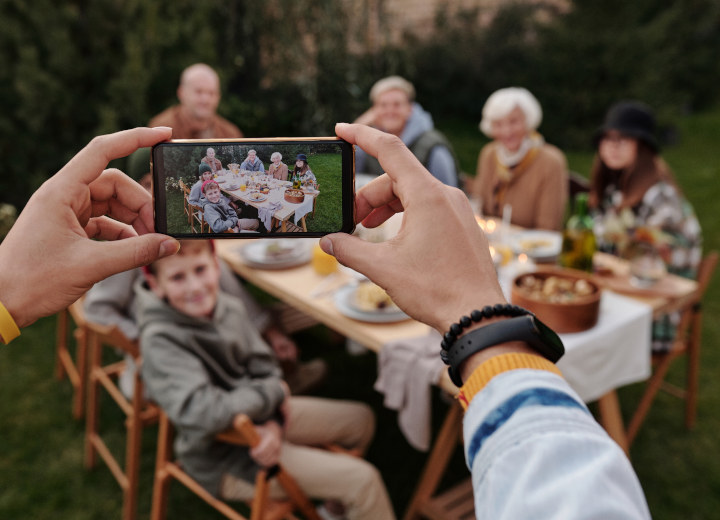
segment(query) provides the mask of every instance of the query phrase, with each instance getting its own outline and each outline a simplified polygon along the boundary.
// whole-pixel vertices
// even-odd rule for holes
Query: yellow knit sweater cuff
[[[525,353],[509,353],[492,357],[476,368],[466,382],[464,383],[457,397],[465,411],[475,395],[481,391],[489,382],[494,377],[500,374],[511,370],[522,369],[526,369],[545,370],[556,374],[562,377],[562,374],[555,364],[538,355]]]
[[[14,339],[20,334],[20,330],[9,312],[0,301],[0,340],[6,344],[10,343]]]

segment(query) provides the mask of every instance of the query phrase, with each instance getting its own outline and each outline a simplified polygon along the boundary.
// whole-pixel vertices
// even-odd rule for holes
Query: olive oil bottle
[[[593,258],[596,248],[596,239],[593,230],[593,221],[588,213],[586,193],[580,193],[575,198],[574,213],[568,220],[566,227],[563,233],[562,247],[559,259],[560,266],[592,272]]]

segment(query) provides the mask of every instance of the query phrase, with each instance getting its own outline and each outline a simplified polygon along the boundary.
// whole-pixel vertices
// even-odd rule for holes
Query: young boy
[[[329,508],[341,512],[343,505],[348,518],[374,520],[395,518],[382,480],[376,469],[363,459],[309,447],[331,443],[364,452],[374,433],[374,418],[369,408],[361,403],[306,397],[290,397],[272,353],[248,319],[244,306],[237,300],[220,292],[218,263],[207,241],[184,241],[178,255],[157,261],[146,270],[147,283],[136,284],[143,376],[149,396],[163,408],[178,430],[174,450],[186,470],[210,492],[227,500],[248,500],[252,495],[252,481],[259,466],[270,466],[279,461],[309,496],[329,501]],[[216,434],[231,427],[237,414],[247,414],[255,423],[262,442],[253,449],[219,443],[214,438]],[[272,491],[274,496],[283,493],[277,488]]]
[[[203,217],[208,224],[211,230],[216,233],[221,233],[229,230],[236,233],[242,230],[258,230],[260,223],[258,218],[239,218],[237,211],[231,205],[231,204],[221,193],[219,185],[217,182],[211,179],[203,182],[201,190],[205,198],[202,202],[203,206]],[[239,207],[238,211],[243,211]]]

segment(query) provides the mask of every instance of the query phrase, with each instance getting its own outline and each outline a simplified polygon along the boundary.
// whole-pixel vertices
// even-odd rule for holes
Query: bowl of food
[[[513,282],[511,289],[511,297],[512,303],[530,310],[542,321],[558,333],[581,332],[594,326],[597,322],[599,314],[601,289],[585,272],[567,269],[546,268],[538,271],[517,276]]]
[[[305,195],[303,191],[299,189],[287,189],[284,194],[284,198],[287,202],[294,203],[300,203],[304,201]]]

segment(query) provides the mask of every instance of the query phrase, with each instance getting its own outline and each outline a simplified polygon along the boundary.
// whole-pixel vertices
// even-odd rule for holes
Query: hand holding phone
[[[175,140],[158,144],[152,148],[152,167],[156,231],[178,238],[223,238],[316,237],[337,232],[351,233],[354,229],[354,153],[352,145],[338,138],[277,138],[273,139],[196,140]]]

